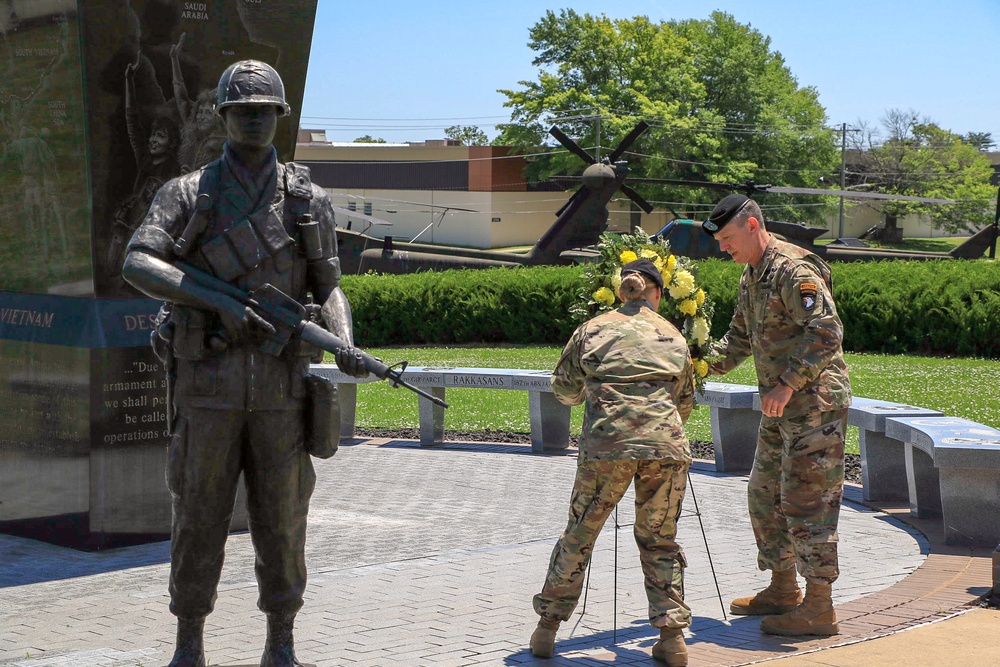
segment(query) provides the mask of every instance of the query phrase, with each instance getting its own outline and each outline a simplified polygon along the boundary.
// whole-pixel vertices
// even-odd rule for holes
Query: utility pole
[[[841,152],[842,160],[840,176],[840,188],[843,192],[846,186],[846,123],[842,123],[842,133]],[[844,221],[844,195],[841,193],[839,204],[839,218],[837,239],[843,237]]]
[[[599,110],[598,113],[595,117],[595,160],[599,162],[601,158],[600,151],[601,153],[601,114]]]
[[[848,131],[847,123],[842,123],[841,134],[842,134],[841,145],[841,158],[840,187],[841,191],[846,190],[846,131],[857,132],[861,131],[855,127]],[[838,231],[837,238],[843,237],[844,231],[844,194],[840,196],[839,208]]]
[[[989,249],[988,257],[991,259],[995,259],[996,255],[996,248],[997,246],[1000,226],[1000,188],[998,188],[997,203],[996,208],[995,219],[993,225],[994,229],[993,236],[993,242]],[[996,556],[994,561],[995,565],[994,568],[996,571]],[[1000,550],[1000,546],[998,546],[998,550]]]

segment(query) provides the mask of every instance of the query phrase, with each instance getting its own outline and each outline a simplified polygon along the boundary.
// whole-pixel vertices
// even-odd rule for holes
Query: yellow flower
[[[695,295],[695,299],[699,307],[703,305],[705,301],[706,295],[702,289],[698,289]]]
[[[645,248],[640,251],[639,256],[645,258],[652,260],[659,257],[659,254],[655,251],[649,248]]]
[[[680,269],[675,272],[673,276],[673,280],[669,288],[670,296],[675,299],[683,299],[695,292],[695,282],[694,277],[688,270]]]
[[[696,301],[692,299],[686,299],[679,304],[678,307],[679,310],[686,315],[691,316],[695,315],[698,307]]]
[[[614,291],[616,294],[622,283],[621,269],[619,267],[615,272],[610,279]]]
[[[671,281],[673,273],[665,267],[661,269],[661,275],[663,279],[664,285],[669,285]]]
[[[698,359],[693,362],[695,371],[698,377],[703,378],[708,375],[709,368],[709,364],[703,359]]]
[[[593,293],[592,296],[595,301],[604,305],[611,306],[615,301],[615,294],[608,288],[602,286]]]
[[[703,317],[694,318],[691,328],[691,335],[692,337],[698,345],[704,345],[707,341],[709,336],[710,330],[707,320]]]
[[[652,261],[657,270],[662,273],[665,269],[665,264],[664,260],[661,256],[657,255]]]
[[[620,255],[620,260],[623,266],[624,265],[636,260],[638,257],[633,251],[629,250],[624,250]]]
[[[670,272],[673,272],[676,266],[677,261],[675,256],[671,254],[668,258],[667,263],[667,267]]]

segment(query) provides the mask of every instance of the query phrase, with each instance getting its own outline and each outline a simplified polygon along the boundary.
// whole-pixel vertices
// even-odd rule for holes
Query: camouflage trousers
[[[762,417],[755,457],[748,488],[749,513],[758,549],[758,565],[761,570],[785,570],[795,567],[806,579],[831,584],[838,578],[837,530],[844,483],[844,452],[847,409],[789,417]]]
[[[619,460],[615,461],[588,461],[579,463],[571,499],[568,525],[553,550],[546,578],[541,592],[533,598],[534,610],[541,616],[554,620],[567,621],[574,610],[582,593],[586,572],[596,539],[609,516],[634,480],[635,492],[635,513],[634,536],[639,549],[651,624],[655,627],[682,628],[690,626],[691,612],[684,602],[683,573],[686,563],[682,548],[675,540],[676,526],[686,489],[688,463],[670,460]]]

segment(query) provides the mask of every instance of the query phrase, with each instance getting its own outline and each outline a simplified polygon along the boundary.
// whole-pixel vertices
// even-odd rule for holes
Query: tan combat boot
[[[553,656],[555,637],[560,624],[560,620],[554,620],[541,617],[536,628],[531,637],[529,645],[532,653],[535,657],[544,658],[549,658]]]
[[[682,629],[660,628],[660,639],[652,646],[652,657],[656,660],[663,662],[669,667],[686,667],[688,663],[688,655]]]
[[[764,633],[786,636],[818,635],[823,636],[839,634],[839,627],[832,601],[830,584],[807,581],[806,591],[804,601],[794,609],[781,615],[768,617],[762,620],[760,628]]]
[[[731,602],[730,609],[731,613],[738,615],[772,615],[783,614],[790,611],[802,602],[803,598],[802,592],[797,583],[795,568],[785,570],[773,570],[770,585],[752,597],[737,598]]]

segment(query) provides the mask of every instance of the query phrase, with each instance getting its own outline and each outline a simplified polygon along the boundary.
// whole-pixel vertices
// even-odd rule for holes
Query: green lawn
[[[1000,428],[1000,361],[975,359],[939,358],[898,355],[847,354],[854,395],[926,407]],[[390,364],[406,359],[411,365],[491,368],[551,369],[557,362],[561,348],[554,346],[500,346],[496,347],[428,347],[382,348],[367,350]],[[527,433],[530,429],[526,391],[449,389],[445,429],[474,431],[496,429]],[[417,427],[418,423],[416,396],[403,388],[394,389],[384,382],[361,385],[358,392],[357,426],[373,428]],[[688,435],[693,439],[710,440],[709,409],[697,408],[688,423]],[[755,384],[752,362],[748,361],[721,380],[741,384]],[[573,409],[572,429],[579,434],[583,411],[578,407]],[[858,453],[858,433],[852,427],[848,442],[848,451]]]

